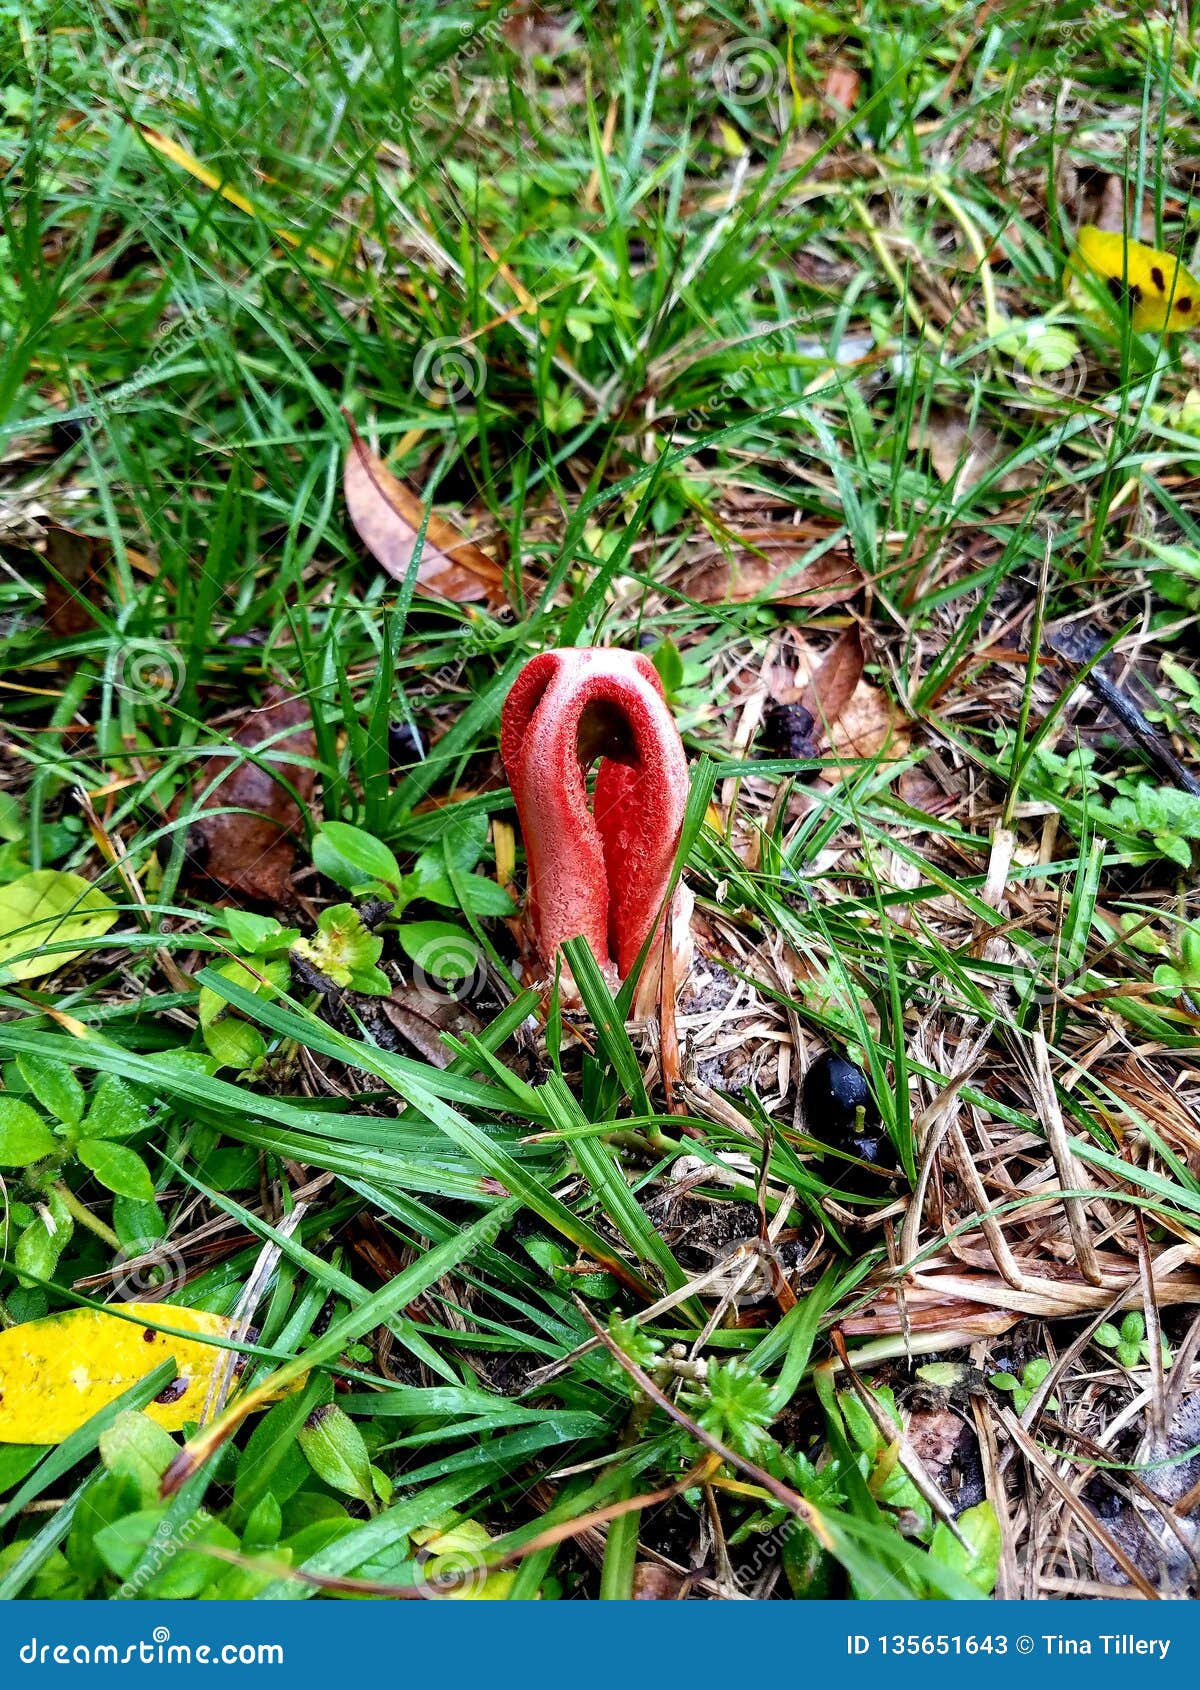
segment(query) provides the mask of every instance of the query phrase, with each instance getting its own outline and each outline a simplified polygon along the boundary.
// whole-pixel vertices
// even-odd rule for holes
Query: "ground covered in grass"
[[[1133,248],[1110,289],[1063,291],[1080,228],[1136,237],[1187,262],[1195,245],[1200,48],[1182,20],[1105,5],[507,4],[108,6],[16,0],[0,5],[0,1149],[4,1202],[0,1361],[0,1594],[652,1598],[1194,1596],[1200,1564],[1200,932],[1192,873],[1200,825],[1200,390],[1193,342],[1148,323]],[[691,966],[636,1018],[578,958],[579,1009],[547,989],[518,914],[524,862],[496,742],[501,701],[533,652],[596,643],[646,651],[662,677],[693,771],[680,863],[694,901]],[[381,531],[344,497],[346,456],[403,484]],[[824,1051],[866,1076],[863,1113],[840,1107]]]

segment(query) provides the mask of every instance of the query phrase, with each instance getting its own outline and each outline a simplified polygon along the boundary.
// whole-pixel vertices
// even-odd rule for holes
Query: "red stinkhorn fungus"
[[[528,914],[535,946],[548,966],[563,941],[582,934],[610,981],[623,979],[631,970],[646,938],[660,923],[688,792],[686,756],[654,666],[644,655],[609,649],[567,649],[537,655],[522,669],[507,698],[502,715],[501,753],[518,812],[528,865]],[[591,808],[586,784],[587,770],[600,757]]]

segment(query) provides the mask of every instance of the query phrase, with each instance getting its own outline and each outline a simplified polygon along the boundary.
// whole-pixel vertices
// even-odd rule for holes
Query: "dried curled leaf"
[[[974,422],[961,410],[937,407],[928,416],[914,420],[909,435],[909,450],[927,450],[938,481],[952,485],[956,499],[986,480],[990,481],[988,492],[999,494],[1020,491],[1037,483],[1039,471],[1031,464],[995,473],[1011,454],[995,430],[978,420]]]
[[[223,1367],[228,1349],[202,1340],[229,1337],[235,1324],[224,1316],[169,1304],[146,1303],[128,1307],[133,1320],[98,1309],[79,1308],[11,1327],[0,1334],[0,1443],[57,1444],[170,1356],[176,1361],[177,1377],[144,1412],[166,1430],[176,1431],[200,1417],[214,1375]],[[157,1327],[198,1334],[196,1338],[178,1337]]]
[[[773,665],[767,679],[770,695],[776,705],[799,705],[813,718],[815,739],[832,758],[897,760],[905,755],[911,740],[907,729],[885,691],[864,678],[865,657],[857,628],[848,629],[823,655],[800,637],[791,642],[788,662]],[[843,769],[827,768],[827,778],[836,778],[851,771],[853,763]]]
[[[352,439],[344,470],[344,494],[350,519],[363,543],[389,575],[401,581],[407,576],[426,511],[421,499],[390,472],[380,458],[368,448],[352,426]],[[416,591],[460,603],[486,600],[493,607],[505,603],[502,571],[488,555],[433,512],[429,513],[416,575]]]

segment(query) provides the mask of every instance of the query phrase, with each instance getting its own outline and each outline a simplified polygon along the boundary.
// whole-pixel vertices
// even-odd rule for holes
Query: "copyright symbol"
[[[1027,1635],[1020,1635],[1015,1641],[1015,1646],[1016,1650],[1019,1654],[1026,1655],[1031,1654],[1034,1650],[1035,1646],[1034,1639]]]

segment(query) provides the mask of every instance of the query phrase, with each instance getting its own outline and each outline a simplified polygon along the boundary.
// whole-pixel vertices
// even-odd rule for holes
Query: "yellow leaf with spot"
[[[1200,318],[1200,283],[1175,256],[1152,248],[1118,233],[1088,225],[1080,228],[1077,249],[1068,266],[1067,281],[1069,290],[1082,279],[1094,288],[1099,280],[1118,304],[1129,306],[1135,331],[1181,332],[1193,326]]]
[[[204,1311],[162,1303],[126,1304],[131,1319],[98,1309],[79,1308],[11,1327],[0,1333],[0,1443],[57,1444],[170,1356],[176,1361],[177,1377],[143,1412],[165,1429],[176,1432],[201,1416],[211,1383],[229,1354],[229,1348],[203,1341],[207,1338],[229,1339],[235,1325],[232,1319]]]

